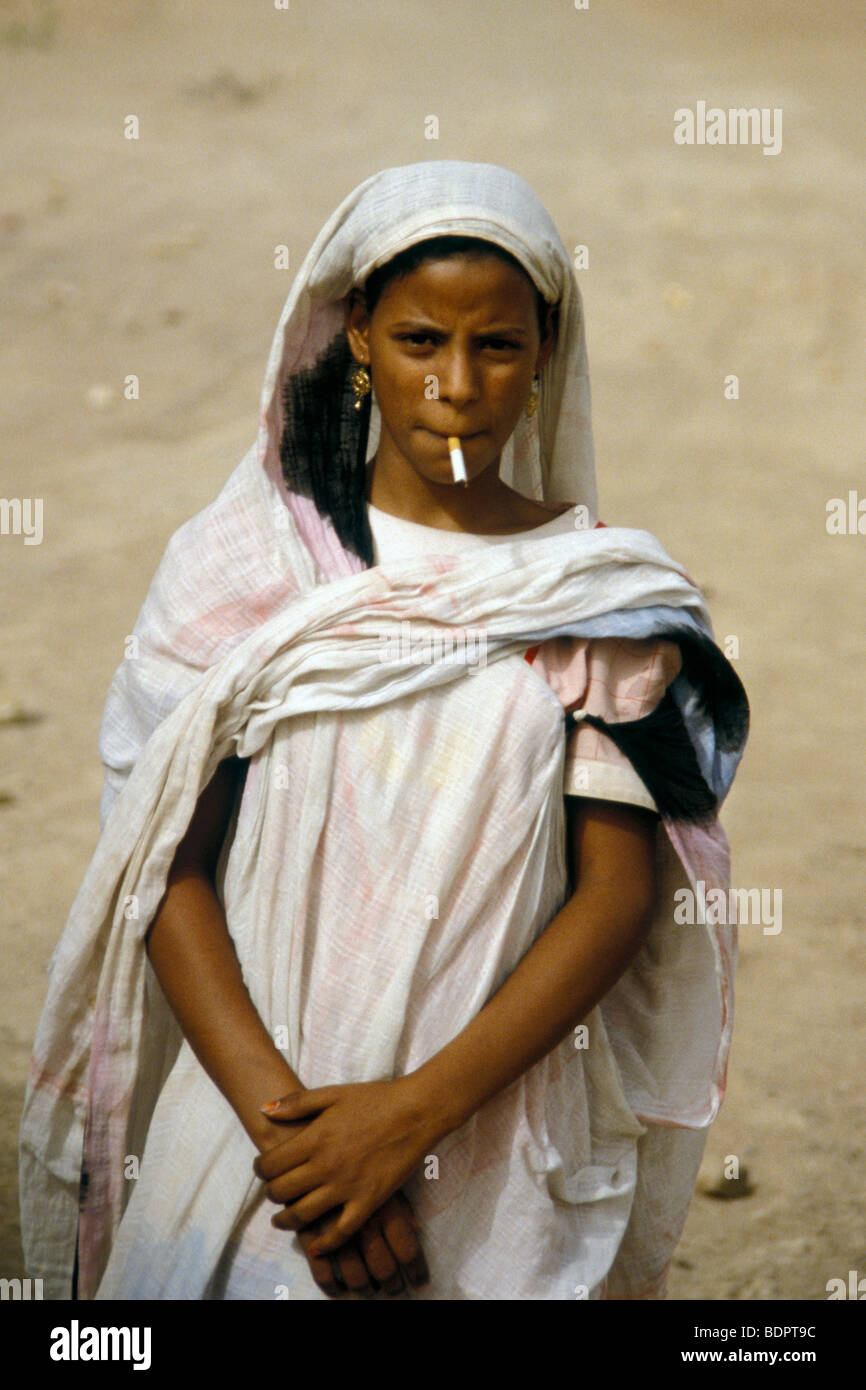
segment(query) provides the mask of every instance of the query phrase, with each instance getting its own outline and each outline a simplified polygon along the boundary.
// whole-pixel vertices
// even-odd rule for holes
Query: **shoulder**
[[[509,488],[509,521],[514,524],[529,527],[550,521],[572,509],[575,504],[570,502],[548,507]]]
[[[588,644],[588,656],[592,676],[607,686],[608,693],[631,703],[652,707],[679,673],[682,665],[681,651],[677,642],[656,638],[644,638],[638,639],[610,637],[594,639]]]
[[[582,709],[603,717],[618,719],[638,718],[654,709],[681,668],[682,660],[679,645],[663,639],[590,638],[555,637],[542,641],[531,664],[547,680],[566,710]]]

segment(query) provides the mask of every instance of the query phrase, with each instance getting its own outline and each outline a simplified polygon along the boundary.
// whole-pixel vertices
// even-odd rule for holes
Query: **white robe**
[[[283,1041],[294,1070],[309,1087],[407,1074],[447,1043],[482,1010],[568,896],[564,833],[562,705],[519,653],[464,678],[371,710],[319,713],[279,725],[251,762],[225,871],[223,894],[228,921],[251,995],[272,1036]],[[587,1018],[588,1039],[569,1037],[441,1144],[404,1188],[420,1222],[432,1281],[404,1297],[435,1299],[570,1299],[600,1297],[628,1225],[637,1180],[638,1138],[647,1131],[628,1102],[600,1008]],[[269,1225],[275,1209],[251,1171],[256,1150],[185,1041],[156,1105],[132,1192],[97,1297],[101,1299],[323,1299],[296,1237]],[[655,1179],[691,1184],[704,1139],[700,1130],[673,1172]],[[401,558],[387,526],[377,533],[377,560]],[[316,845],[311,864],[299,867],[294,852],[302,822],[304,842]],[[443,548],[462,552],[483,538],[442,536]],[[676,870],[663,831],[659,837],[660,866]],[[646,805],[635,773],[634,801]],[[568,530],[568,518],[541,533]],[[324,762],[328,783],[316,780]]]

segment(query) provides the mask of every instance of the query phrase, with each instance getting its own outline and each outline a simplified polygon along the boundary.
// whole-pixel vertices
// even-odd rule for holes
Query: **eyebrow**
[[[405,330],[443,332],[447,331],[437,326],[433,322],[419,318],[415,320],[404,320],[391,325],[391,330]],[[517,325],[498,325],[481,330],[476,336],[494,336],[508,334],[515,334],[526,336],[529,330]]]

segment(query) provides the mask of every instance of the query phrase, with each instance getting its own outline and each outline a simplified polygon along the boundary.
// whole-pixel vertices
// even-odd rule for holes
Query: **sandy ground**
[[[431,157],[481,159],[511,165],[535,186],[570,245],[590,248],[584,273],[603,517],[652,530],[707,589],[719,637],[737,639],[737,665],[753,702],[753,738],[725,815],[738,885],[782,892],[782,932],[745,926],[728,1097],[707,1149],[710,1182],[730,1154],[749,1168],[751,1195],[727,1201],[695,1196],[669,1292],[674,1299],[825,1299],[827,1279],[866,1269],[864,1216],[862,907],[864,837],[861,693],[864,669],[864,535],[828,535],[826,502],[865,485],[859,420],[865,369],[863,24],[859,6],[837,3],[592,3],[582,12],[568,1],[293,0],[286,11],[270,3],[1,0],[0,21],[3,454],[0,494],[44,499],[43,543],[2,535],[0,834],[3,842],[0,1275],[20,1274],[14,1149],[28,1055],[45,987],[43,971],[95,843],[101,778],[95,744],[104,693],[166,540],[176,526],[209,500],[251,441],[268,344],[292,273],[274,268],[274,247],[285,242],[296,270],[320,224],[349,189],[377,168]],[[783,149],[675,145],[673,111],[697,103],[782,109]],[[123,399],[127,375],[139,376],[140,399]],[[124,139],[126,116],[139,117],[139,140]],[[739,399],[725,399],[727,375],[739,377]]]

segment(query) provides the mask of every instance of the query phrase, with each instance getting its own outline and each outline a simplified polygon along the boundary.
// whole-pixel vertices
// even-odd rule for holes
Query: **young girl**
[[[214,503],[172,538],[108,697],[100,745],[106,771],[102,838],[54,958],[22,1122],[22,1220],[28,1268],[54,1297],[256,1299],[394,1295],[436,1299],[659,1298],[690,1199],[706,1133],[722,1099],[731,1025],[732,928],[676,925],[674,891],[727,889],[728,849],[716,816],[744,748],[748,710],[740,682],[713,642],[699,591],[650,535],[597,522],[582,306],[568,256],[547,214],[520,178],[494,166],[435,161],[375,175],[348,197],[321,232],[293,286],[273,343],[257,442]],[[456,482],[448,443],[460,439],[468,482]]]

